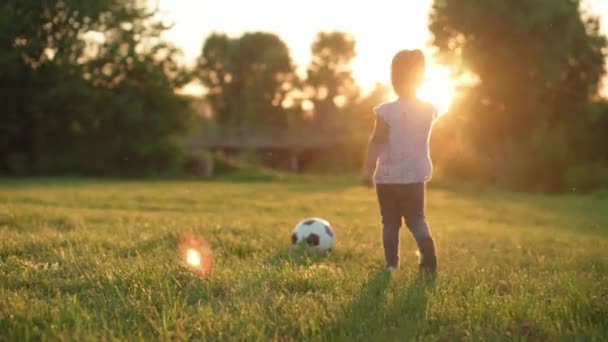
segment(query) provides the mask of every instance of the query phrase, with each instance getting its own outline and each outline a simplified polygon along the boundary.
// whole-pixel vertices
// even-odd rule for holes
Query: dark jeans
[[[424,211],[425,201],[425,183],[416,183],[414,184],[377,184],[376,189],[382,218],[383,230],[383,239],[385,255],[387,266],[397,266],[399,262],[399,230],[402,224],[402,218],[404,218],[406,224],[416,241],[422,254],[422,243],[427,239],[431,237],[430,231],[425,219]]]

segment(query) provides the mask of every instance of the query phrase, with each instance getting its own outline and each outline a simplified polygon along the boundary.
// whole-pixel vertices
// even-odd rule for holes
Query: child
[[[429,154],[429,140],[431,127],[438,114],[433,106],[417,99],[416,90],[423,78],[425,67],[424,56],[420,50],[404,50],[396,54],[392,61],[391,70],[391,77],[393,89],[398,96],[397,100],[379,105],[375,109],[375,126],[369,141],[367,159],[364,169],[363,180],[371,188],[375,182],[383,227],[383,240],[387,272],[395,272],[399,263],[399,230],[403,219],[416,241],[420,252],[420,270],[434,274],[436,270],[435,245],[424,216],[425,182],[431,179],[432,166]]]

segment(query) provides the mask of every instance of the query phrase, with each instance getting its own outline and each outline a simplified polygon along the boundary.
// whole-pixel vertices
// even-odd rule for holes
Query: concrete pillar
[[[299,172],[299,155],[298,151],[290,151],[290,167],[292,172]]]
[[[205,169],[204,174],[207,178],[213,176],[214,172],[214,166],[215,160],[213,157],[213,153],[209,150],[207,154],[206,152],[205,165]]]

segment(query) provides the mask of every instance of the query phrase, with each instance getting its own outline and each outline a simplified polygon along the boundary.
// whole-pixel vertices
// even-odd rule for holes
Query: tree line
[[[333,129],[338,112],[361,99],[360,88],[355,84],[350,63],[355,56],[355,39],[345,32],[320,32],[311,44],[312,60],[308,66],[304,78],[298,75],[288,47],[277,34],[262,32],[250,32],[238,37],[230,37],[222,33],[213,33],[205,40],[195,73],[207,90],[206,98],[212,109],[214,119],[221,126],[244,126],[248,127],[265,126],[285,127],[302,125],[306,106],[303,102],[308,102],[309,109],[314,109],[314,114],[309,116],[311,124],[320,129]]]
[[[189,98],[174,91],[197,78],[206,87],[205,99],[214,115],[206,122],[220,130],[238,127],[250,132],[267,126],[289,129],[308,127],[323,132],[341,131],[344,139],[333,159],[344,162],[345,168],[357,168],[371,123],[371,107],[386,98],[386,89],[379,85],[371,94],[363,94],[353,80],[351,62],[355,55],[355,38],[344,32],[320,32],[311,45],[312,58],[303,75],[297,73],[288,47],[276,33],[250,32],[234,38],[218,32],[208,36],[193,69],[179,65],[179,49],[160,38],[163,31],[169,29],[144,0],[52,1],[8,0],[0,3],[0,99],[4,105],[0,133],[0,173],[11,175],[74,173],[99,175],[160,173],[178,168],[183,157],[183,136],[197,124]],[[439,60],[453,68],[462,81],[459,96],[449,113],[439,121],[433,134],[432,147],[438,175],[450,179],[471,179],[520,189],[554,191],[575,187],[590,188],[608,184],[608,104],[598,93],[605,71],[607,40],[601,33],[598,18],[583,12],[579,1],[561,0],[541,3],[529,0],[448,1],[434,0],[428,23]]]
[[[524,0],[451,1],[435,0],[430,17],[430,29],[441,60],[450,65],[461,75],[475,80],[464,89],[463,95],[437,130],[440,140],[454,142],[437,151],[448,174],[465,178],[472,178],[524,190],[558,191],[608,186],[608,107],[605,100],[599,97],[599,88],[606,73],[607,39],[600,31],[600,18],[583,12],[579,0],[560,0],[543,2]]]
[[[213,120],[219,127],[293,127],[305,123],[302,102],[307,98],[327,115],[312,121],[321,126],[328,126],[341,98],[341,106],[356,104],[358,96],[349,65],[354,53],[354,39],[345,33],[320,33],[313,45],[314,59],[309,68],[306,82],[297,77],[288,47],[277,35],[263,32],[247,33],[235,39],[219,33],[210,35],[204,45],[196,67],[188,68],[179,64],[180,50],[160,37],[167,28],[160,16],[143,1],[102,0],[98,1],[30,1],[8,0],[0,3],[0,100],[4,105],[0,130],[0,173],[12,175],[59,174],[125,175],[154,174],[178,168],[183,154],[183,137],[196,124],[189,98],[174,91],[198,78],[208,90],[205,99],[213,109]]]

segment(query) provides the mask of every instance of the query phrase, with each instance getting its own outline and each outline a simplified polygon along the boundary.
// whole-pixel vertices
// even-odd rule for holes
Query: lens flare
[[[187,234],[180,236],[178,247],[178,253],[181,263],[192,272],[200,276],[207,276],[211,274],[213,267],[213,256],[208,243],[204,239]]]
[[[192,248],[188,248],[187,253],[186,260],[189,265],[196,267],[200,266],[201,262],[201,254]]]

